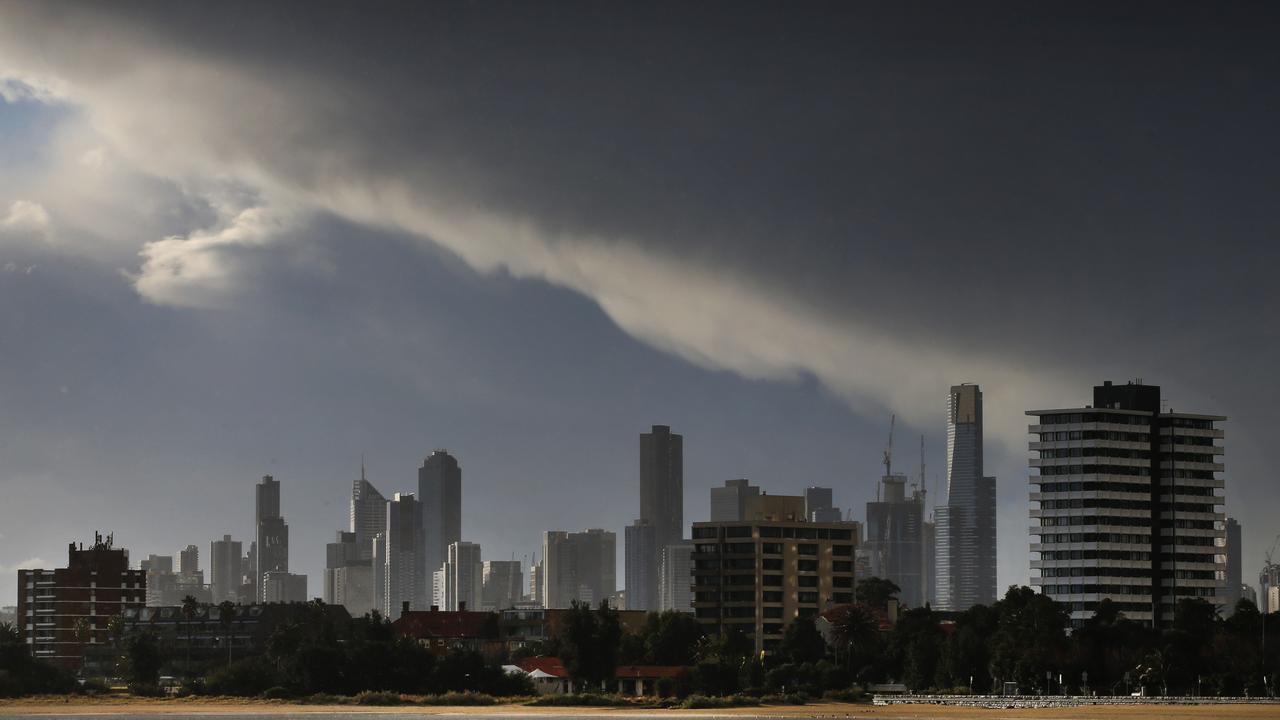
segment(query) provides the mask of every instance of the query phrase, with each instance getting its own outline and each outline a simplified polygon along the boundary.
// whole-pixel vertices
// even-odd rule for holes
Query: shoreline
[[[87,698],[68,696],[0,700],[0,716],[135,716],[162,717],[191,716],[366,715],[483,717],[581,717],[616,716],[685,718],[894,718],[921,720],[936,718],[1013,718],[1053,720],[1099,720],[1122,717],[1161,720],[1184,718],[1212,718],[1224,720],[1252,720],[1260,718],[1280,718],[1280,704],[1230,705],[1095,705],[1078,707],[1002,709],[911,704],[878,706],[862,703],[816,702],[810,704],[707,709],[670,709],[558,706],[539,707],[515,704],[484,706],[431,706],[413,705],[379,706],[302,704],[287,701],[234,698]]]

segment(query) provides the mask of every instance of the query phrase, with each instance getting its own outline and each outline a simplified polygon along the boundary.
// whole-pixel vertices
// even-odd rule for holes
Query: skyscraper
[[[399,618],[406,601],[411,609],[421,610],[429,608],[428,575],[421,538],[422,520],[422,506],[412,493],[396,493],[388,506],[386,531],[378,540],[377,549],[382,551],[382,609],[385,616],[391,619]]]
[[[598,529],[590,529],[582,532],[549,531],[544,533],[542,571],[543,607],[557,609],[568,608],[573,601],[584,602],[595,606],[616,592],[616,533]]]
[[[806,518],[812,522],[838,522],[843,519],[840,510],[834,506],[832,488],[812,486],[805,489],[805,508]]]
[[[646,519],[638,519],[624,529],[626,605],[628,610],[657,610],[659,597],[658,586],[658,565],[657,558],[659,551],[656,536],[656,527]]]
[[[996,599],[996,503],[995,478],[983,475],[983,435],[982,394],[978,386],[970,383],[951,387],[948,399],[947,463],[947,502],[935,510],[936,544],[937,610],[964,611],[976,604],[991,605]]]
[[[420,532],[423,566],[429,573],[440,569],[446,560],[449,545],[461,540],[461,469],[456,459],[445,450],[435,450],[425,461],[418,474],[418,501],[421,507]]]
[[[693,613],[691,588],[692,576],[692,554],[695,548],[691,542],[664,546],[661,551],[659,563],[659,611],[672,611]]]
[[[1213,604],[1221,603],[1227,569],[1225,516],[1220,510],[1224,482],[1220,477],[1222,447],[1214,443],[1224,435],[1215,425],[1221,416],[1162,411],[1160,387],[1134,383],[1118,386],[1108,382],[1094,388],[1092,406],[1027,411],[1036,418],[1029,430],[1033,437],[1029,449],[1038,456],[1029,461],[1038,474],[1030,476],[1033,523],[1031,530],[1032,569],[1040,572],[1030,582],[1070,609],[1073,623],[1080,624],[1092,616],[1101,600],[1110,599],[1128,618],[1159,628],[1171,623],[1175,604],[1180,598],[1201,598]]]
[[[1220,603],[1220,611],[1223,616],[1227,617],[1234,613],[1236,603],[1241,599],[1243,583],[1242,574],[1242,529],[1237,519],[1228,517],[1226,521],[1226,583]]]
[[[194,545],[189,545],[180,552],[178,572],[187,575],[194,575],[200,573],[198,547]]]
[[[710,491],[710,513],[712,522],[737,521],[744,519],[747,502],[749,497],[759,496],[761,491],[759,487],[751,485],[748,479],[726,480],[723,487],[713,487]]]
[[[871,575],[892,581],[900,587],[899,599],[909,607],[922,607],[926,600],[926,590],[924,556],[925,531],[923,495],[917,490],[908,497],[906,493],[907,476],[899,474],[882,476],[882,500],[866,503],[866,537],[865,546],[869,558]]]
[[[377,534],[386,531],[387,499],[366,479],[364,465],[362,460],[360,478],[354,482],[351,496],[349,530],[355,534],[354,541],[356,547],[357,559],[367,561],[372,558],[373,540]]]
[[[214,603],[237,600],[242,582],[242,543],[231,539],[231,535],[224,535],[222,539],[212,541],[210,547],[210,576]]]
[[[480,606],[474,609],[491,610],[502,610],[512,608],[523,598],[523,574],[521,561],[513,560],[492,560],[483,562],[482,592]]]
[[[480,610],[483,587],[483,566],[481,546],[472,542],[460,541],[448,545],[446,561],[442,567],[445,586],[442,609],[451,611],[464,610]]]
[[[640,435],[640,517],[653,525],[658,546],[679,543],[683,537],[683,436],[671,433],[669,426],[654,425],[650,432]]]
[[[281,515],[280,484],[270,475],[266,475],[256,487],[255,520],[257,538],[256,543],[256,566],[253,580],[257,599],[265,602],[265,590],[263,586],[263,577],[266,572],[288,572],[289,564],[288,527]]]

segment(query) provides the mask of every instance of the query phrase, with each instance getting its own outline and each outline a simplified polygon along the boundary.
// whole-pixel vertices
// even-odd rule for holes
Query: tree
[[[1065,608],[1048,597],[1024,586],[1010,588],[1003,599],[997,602],[995,608],[999,618],[998,628],[991,640],[991,674],[999,681],[1015,681],[1026,687],[1042,687],[1046,692],[1050,689],[1044,679],[1046,674],[1063,671],[1070,660],[1066,631],[1068,624],[1068,614]]]
[[[561,637],[562,659],[571,679],[576,682],[589,684],[597,688],[614,678],[617,661],[618,648],[622,633],[616,611],[609,608],[607,602],[602,601],[598,609],[593,612],[589,604],[574,602],[569,611],[565,629]]]
[[[74,621],[73,633],[78,645],[81,658],[80,674],[83,675],[85,664],[85,646],[86,642],[91,636],[91,627],[89,621],[83,617],[79,617]]]
[[[153,687],[157,684],[163,662],[163,656],[160,650],[158,639],[149,632],[139,632],[128,637],[124,644],[124,652],[120,659],[120,672],[131,686]]]
[[[890,580],[874,577],[869,577],[856,582],[854,588],[854,598],[857,602],[879,610],[887,610],[889,599],[895,597],[900,592],[900,588]]]
[[[787,625],[778,649],[779,655],[793,663],[812,663],[821,660],[825,657],[827,648],[825,640],[818,630],[812,617],[800,617],[793,620]]]
[[[223,641],[226,645],[227,649],[227,664],[230,665],[232,661],[232,638],[233,626],[236,614],[236,605],[229,600],[225,600],[218,605],[218,612],[219,622],[223,630]]]
[[[189,677],[191,674],[191,650],[193,642],[194,620],[199,608],[199,604],[196,598],[191,595],[187,595],[182,600],[181,610],[186,622],[187,639],[186,648],[185,672]]]
[[[659,614],[653,613],[649,615],[644,639],[645,651],[645,663],[657,665],[691,665],[695,660],[699,643],[704,634],[700,623],[690,614],[673,611],[667,611]]]

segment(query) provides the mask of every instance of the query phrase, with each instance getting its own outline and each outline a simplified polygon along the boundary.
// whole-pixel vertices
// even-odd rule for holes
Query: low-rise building
[[[113,537],[95,533],[94,543],[87,549],[73,542],[68,545],[68,567],[56,569],[18,569],[18,587],[17,624],[34,656],[65,668],[81,670],[87,650],[95,646],[106,646],[109,640],[107,626],[110,618],[127,609],[144,607],[146,599],[146,573],[142,570],[129,569],[128,550],[113,546]]]
[[[781,640],[786,624],[798,617],[813,616],[830,607],[853,602],[854,559],[856,540],[853,527],[844,523],[816,523],[787,519],[760,519],[737,522],[699,522],[693,524],[694,564],[693,574],[694,614],[709,635],[738,630],[754,640],[756,652],[773,650]]]
[[[478,652],[491,662],[498,660],[504,655],[505,648],[500,638],[499,614],[491,612],[460,610],[456,611],[441,610],[413,611],[405,609],[391,627],[397,634],[413,638],[435,655],[446,655],[457,651]]]

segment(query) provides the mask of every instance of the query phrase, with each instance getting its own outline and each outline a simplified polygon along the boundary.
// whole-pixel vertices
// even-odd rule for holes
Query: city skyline
[[[1244,527],[1242,576],[1253,580],[1280,525],[1268,449],[1280,412],[1274,375],[1280,348],[1267,320],[1279,306],[1275,214],[1273,9],[1168,5],[1156,16],[1095,5],[912,9],[863,3],[812,14],[783,6],[710,7],[618,8],[616,19],[563,6],[494,9],[433,4],[378,14],[328,7],[201,5],[161,13],[146,5],[9,3],[0,8],[0,402],[0,595],[13,597],[16,567],[52,566],[64,539],[107,524],[139,560],[230,535],[246,551],[257,535],[246,488],[268,473],[282,482],[292,571],[318,586],[334,531],[344,527],[359,454],[368,453],[368,480],[386,496],[418,491],[413,472],[434,447],[447,447],[466,467],[459,533],[493,558],[532,555],[543,530],[603,527],[620,535],[636,517],[636,435],[661,422],[683,434],[684,525],[708,516],[709,489],[741,477],[777,495],[830,486],[843,510],[874,501],[887,420],[896,413],[900,438],[926,437],[930,506],[945,498],[943,394],[953,384],[984,387],[985,475],[998,477],[999,588],[1028,580],[1026,410],[1071,401],[1084,386],[1141,377],[1164,388],[1170,409],[1209,408],[1228,417],[1227,511]]]

